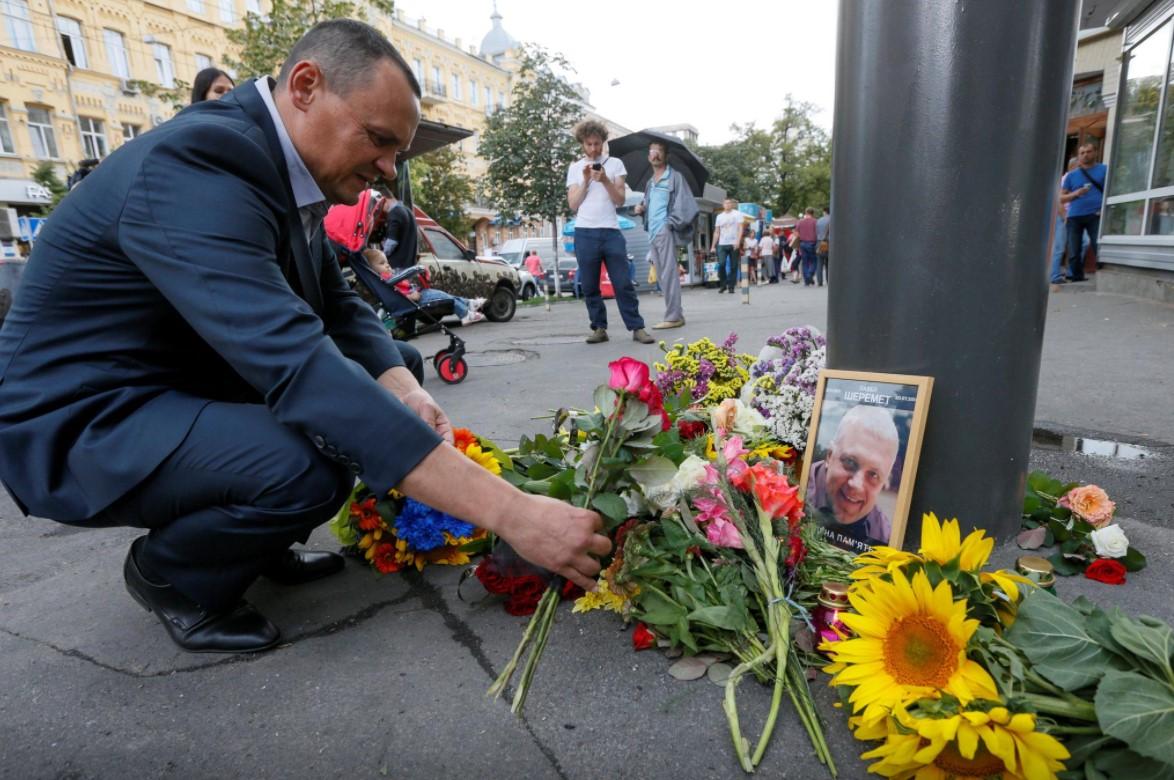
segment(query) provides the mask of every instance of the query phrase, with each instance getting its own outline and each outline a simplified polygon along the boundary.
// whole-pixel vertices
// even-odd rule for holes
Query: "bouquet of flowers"
[[[858,557],[849,598],[855,612],[842,618],[852,635],[822,645],[830,658],[831,684],[842,689],[853,712],[849,722],[857,739],[882,743],[862,756],[876,761],[869,771],[891,778],[1003,777],[1031,780],[1174,776],[1174,747],[1168,738],[1174,704],[1173,633],[1168,625],[1150,618],[1131,619],[1116,611],[1108,613],[1083,600],[1069,606],[1010,571],[985,571],[993,541],[977,530],[962,539],[957,521],[939,522],[931,513],[923,519],[921,549],[915,554],[880,546]]]
[[[676,344],[666,350],[665,363],[655,363],[657,373],[656,384],[664,398],[675,398],[686,393],[691,402],[702,407],[712,406],[727,398],[736,398],[749,377],[748,367],[754,360],[753,356],[736,352],[737,333],[731,333],[719,347],[707,337],[687,345]]]
[[[749,369],[749,379],[741,391],[741,400],[756,409],[766,420],[774,437],[801,451],[805,449],[819,373],[826,363],[826,339],[815,329],[804,326],[790,328],[769,340]]]
[[[1029,476],[1023,511],[1023,530],[1016,539],[1020,547],[1029,550],[1058,545],[1059,550],[1048,557],[1056,573],[1067,576],[1083,572],[1086,577],[1108,584],[1124,584],[1127,572],[1138,572],[1146,566],[1146,559],[1139,549],[1132,547],[1121,525],[1114,522],[1115,504],[1101,488],[1095,485],[1064,484],[1037,470]]]
[[[489,544],[484,531],[395,491],[379,496],[360,481],[329,526],[347,552],[367,562],[381,574],[396,572],[406,567],[414,567],[419,571],[429,564],[464,565],[469,563],[471,555],[485,550]],[[492,473],[501,475],[503,463],[509,465],[509,458],[491,442],[481,438],[466,429],[457,429],[454,434],[456,448]]]

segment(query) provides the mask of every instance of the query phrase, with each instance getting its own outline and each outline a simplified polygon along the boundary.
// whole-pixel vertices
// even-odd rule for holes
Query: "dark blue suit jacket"
[[[279,422],[305,434],[323,453],[345,465],[379,491],[394,486],[440,441],[436,434],[372,378],[404,361],[369,307],[347,287],[332,253],[306,245],[273,121],[254,85],[248,82],[219,101],[201,102],[112,154],[57,207],[38,238],[13,307],[0,332],[0,476],[26,512],[67,522],[85,522],[146,478],[182,440],[202,408],[211,400],[264,403]]]

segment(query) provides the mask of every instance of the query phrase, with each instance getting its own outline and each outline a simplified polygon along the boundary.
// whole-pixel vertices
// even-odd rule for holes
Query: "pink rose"
[[[706,529],[707,540],[718,546],[740,549],[745,549],[737,528],[730,520],[715,518]]]
[[[610,375],[609,384],[612,389],[634,393],[638,393],[649,383],[650,369],[644,362],[626,356],[609,364]]]
[[[1115,509],[1115,503],[1111,501],[1105,491],[1096,485],[1087,485],[1072,489],[1057,502],[1058,506],[1069,509],[1074,515],[1098,529],[1103,528],[1111,522]]]

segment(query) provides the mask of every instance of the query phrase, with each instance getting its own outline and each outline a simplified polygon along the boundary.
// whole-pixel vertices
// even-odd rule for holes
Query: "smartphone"
[[[591,165],[592,169],[597,171],[602,170],[602,164],[598,162],[596,162]]]

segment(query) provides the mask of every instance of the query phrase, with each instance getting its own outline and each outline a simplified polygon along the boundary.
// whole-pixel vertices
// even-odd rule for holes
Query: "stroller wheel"
[[[435,370],[440,371],[440,365],[442,360],[446,360],[451,354],[451,350],[447,349],[444,349],[437,352],[433,357],[433,363]]]
[[[435,366],[438,374],[442,381],[449,384],[456,384],[461,382],[467,375],[468,364],[463,357],[456,357],[446,354],[445,359],[438,361]]]

